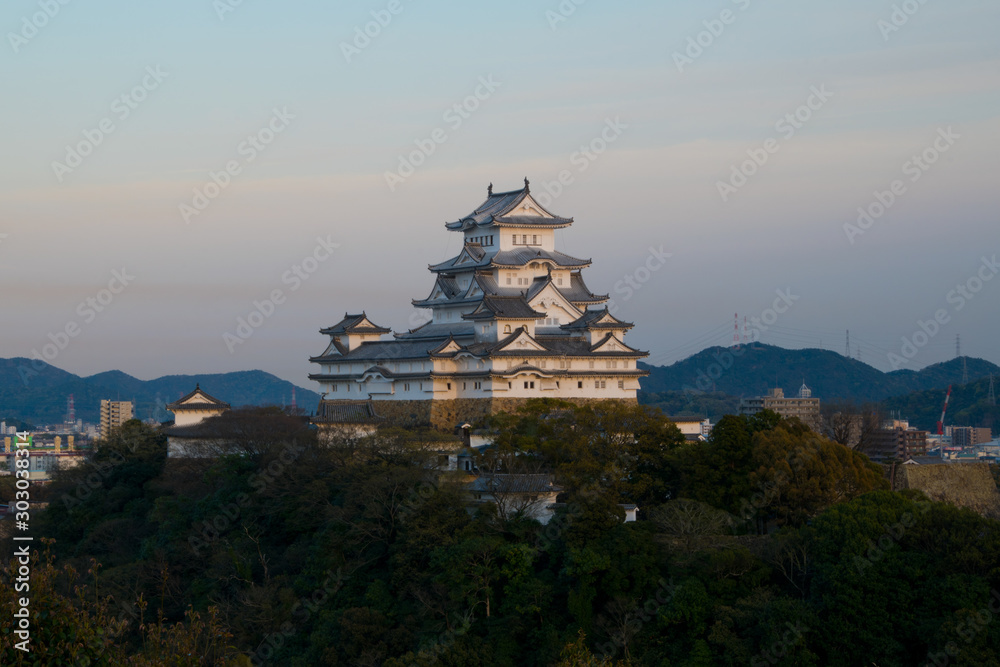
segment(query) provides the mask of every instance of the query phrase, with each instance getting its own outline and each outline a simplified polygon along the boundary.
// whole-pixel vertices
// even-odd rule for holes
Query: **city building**
[[[83,462],[87,453],[76,448],[73,435],[57,435],[50,440],[36,434],[31,434],[28,461],[28,479],[34,484],[43,484],[49,482],[55,470],[75,467]],[[0,455],[0,475],[13,475],[16,471],[17,449],[14,436],[4,436],[3,441],[3,451]],[[65,443],[66,449],[62,448]]]
[[[429,267],[435,282],[426,298],[413,300],[413,305],[430,312],[430,322],[401,334],[376,324],[364,313],[346,314],[339,322],[320,331],[330,337],[325,351],[309,360],[319,367],[309,378],[320,383],[328,401],[373,399],[379,415],[398,422],[431,423],[444,430],[488,414],[515,409],[529,399],[551,397],[581,403],[610,399],[635,401],[640,378],[648,374],[636,365],[648,353],[628,347],[623,338],[634,325],[618,320],[604,305],[610,297],[590,292],[581,274],[591,263],[556,250],[555,232],[570,227],[574,220],[549,213],[532,196],[527,178],[523,189],[495,194],[489,187],[486,200],[470,214],[446,225],[446,230],[462,235],[463,245],[457,256]]]
[[[990,428],[963,427],[953,426],[951,429],[951,446],[958,448],[967,448],[990,443],[992,440],[992,433]]]
[[[765,410],[771,410],[786,418],[797,417],[817,433],[821,432],[822,423],[820,412],[820,399],[812,397],[812,391],[803,383],[797,398],[785,398],[783,388],[772,388],[766,396],[741,399],[739,411],[740,415],[753,415]]]
[[[707,440],[711,433],[713,426],[710,419],[705,419],[681,417],[669,417],[668,419],[675,424],[688,441],[702,441]]]
[[[119,427],[125,422],[133,418],[134,409],[131,401],[120,401],[102,400],[100,410],[100,433],[102,438],[107,438],[113,429]]]
[[[927,455],[927,432],[911,428],[907,420],[889,420],[883,424],[882,428],[875,431],[871,434],[870,441],[865,452],[873,461],[883,461],[889,459],[897,459],[903,461],[913,458],[918,459]]]

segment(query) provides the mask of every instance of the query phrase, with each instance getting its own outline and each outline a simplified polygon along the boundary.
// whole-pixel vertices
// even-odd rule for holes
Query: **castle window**
[[[331,390],[330,388],[331,392],[336,392],[337,390],[338,385],[335,383],[331,385],[330,384]]]
[[[583,383],[582,381],[578,381],[578,389],[582,389],[583,387]]]
[[[543,360],[541,361],[540,362],[539,367],[544,369],[545,368],[547,367],[547,361]]]
[[[465,382],[463,382],[463,390],[466,390],[467,388],[467,383]]]
[[[447,384],[447,389],[450,390],[451,390],[452,387],[450,382],[448,383]]]
[[[512,242],[513,244],[517,244],[517,236],[516,234],[512,236]]]
[[[538,237],[537,235],[533,235],[532,240],[533,238],[533,244],[538,244]]]
[[[625,386],[624,380],[619,380],[618,383],[618,387],[620,390],[624,390],[625,388],[624,384]]]
[[[511,333],[511,327],[509,324],[504,326],[504,333],[509,334]]]
[[[522,244],[527,244],[527,235],[523,235],[521,236],[522,242]]]
[[[474,389],[476,389],[478,390],[482,388],[482,383],[480,382],[475,382],[474,385]]]
[[[562,277],[558,277],[557,280],[557,285],[560,285],[560,287],[563,283],[563,281]]]
[[[592,369],[595,367],[595,362],[593,361],[589,361],[589,368]]]
[[[404,383],[403,387],[404,391],[409,392],[410,390],[410,384],[408,383]]]

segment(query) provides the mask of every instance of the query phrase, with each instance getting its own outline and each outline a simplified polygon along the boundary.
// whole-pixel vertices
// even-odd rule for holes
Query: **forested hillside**
[[[231,422],[242,453],[213,460],[167,460],[164,437],[134,421],[98,450],[91,465],[61,473],[32,529],[55,541],[39,546],[32,591],[34,653],[13,652],[9,632],[0,633],[0,664],[55,664],[140,665],[678,665],[916,665],[955,647],[951,665],[998,665],[1000,624],[978,622],[980,610],[1000,604],[1000,524],[970,512],[927,501],[918,493],[888,491],[881,470],[864,457],[767,412],[752,418],[724,418],[707,444],[685,444],[673,425],[639,407],[599,410],[540,404],[522,414],[498,418],[496,448],[478,462],[481,470],[554,474],[565,504],[545,527],[511,504],[469,506],[462,479],[434,471],[436,434],[386,430],[374,437],[319,447],[301,420],[272,411],[248,413]],[[622,524],[626,502],[639,504],[641,521]],[[0,604],[9,609],[13,588],[9,578],[0,585]],[[4,577],[16,576],[11,560]]]

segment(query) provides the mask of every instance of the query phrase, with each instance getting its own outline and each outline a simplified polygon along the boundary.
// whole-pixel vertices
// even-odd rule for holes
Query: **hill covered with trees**
[[[471,504],[463,476],[436,470],[441,434],[385,429],[371,438],[346,438],[321,447],[303,421],[276,411],[251,411],[228,417],[242,452],[216,459],[167,460],[164,436],[134,421],[98,449],[89,465],[62,472],[48,490],[49,509],[38,514],[33,530],[53,540],[35,558],[32,594],[33,652],[29,657],[12,649],[9,631],[0,632],[0,663],[126,665],[560,665],[785,665],[918,665],[942,655],[956,665],[1000,665],[1000,624],[987,622],[981,610],[1000,607],[1000,523],[916,494],[889,491],[881,470],[863,456],[770,413],[722,419],[708,443],[685,443],[673,425],[643,407],[578,408],[541,402],[520,413],[495,419],[495,446],[477,460],[480,471],[552,475],[562,490],[556,516],[544,527],[515,505]],[[0,606],[10,607],[17,564],[9,560],[0,585]],[[623,524],[622,502],[639,504],[641,521]]]
[[[963,377],[963,359],[955,359],[926,367],[918,371],[903,369],[886,373],[864,363],[827,350],[803,349],[792,350],[753,342],[738,349],[713,347],[668,366],[641,366],[650,372],[650,376],[640,381],[643,391],[650,394],[664,392],[718,392],[737,397],[758,396],[775,386],[783,388],[787,395],[794,395],[804,381],[822,401],[853,401],[859,403],[877,402],[893,396],[934,389],[945,389],[948,385],[960,383]],[[988,377],[990,373],[1000,376],[1000,367],[988,361],[969,357],[964,359],[971,380]]]
[[[208,393],[234,406],[290,405],[294,385],[262,371],[245,371],[217,374],[171,375],[147,381],[140,380],[120,371],[110,371],[86,377],[80,377],[40,361],[23,358],[0,359],[0,419],[15,419],[34,424],[59,424],[65,419],[68,395],[73,394],[77,418],[92,423],[99,422],[99,408],[101,399],[134,400],[136,404],[135,416],[141,420],[152,419],[165,422],[173,417],[163,406],[191,392],[199,382]],[[295,387],[297,404],[310,413],[318,403],[320,395],[300,387]]]

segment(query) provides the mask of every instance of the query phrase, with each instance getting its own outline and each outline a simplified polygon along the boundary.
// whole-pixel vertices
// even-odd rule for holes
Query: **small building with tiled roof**
[[[321,440],[329,441],[338,437],[347,439],[367,436],[373,434],[380,423],[384,421],[377,413],[374,403],[371,399],[359,400],[327,400],[325,394],[320,402],[315,416],[311,419],[312,423],[318,427]]]
[[[199,383],[193,391],[174,402],[168,404],[164,407],[175,415],[174,426],[179,427],[185,427],[198,424],[210,417],[219,415],[231,409],[229,404],[213,397],[200,389]]]
[[[623,339],[633,325],[617,319],[605,305],[610,297],[592,293],[581,274],[591,263],[556,250],[555,230],[569,228],[575,221],[549,212],[532,197],[527,179],[523,189],[494,193],[490,185],[486,200],[470,214],[446,225],[446,229],[463,235],[463,249],[449,260],[428,266],[435,279],[429,296],[412,301],[414,306],[432,314],[428,323],[387,339],[390,329],[374,324],[365,313],[349,315],[320,332],[330,337],[325,351],[309,360],[318,366],[310,378],[320,383],[328,401],[374,401],[379,414],[392,420],[407,416],[444,427],[488,413],[509,410],[532,398],[554,397],[580,403],[602,400],[635,401],[640,377],[648,374],[637,366],[647,353],[628,346]]]

